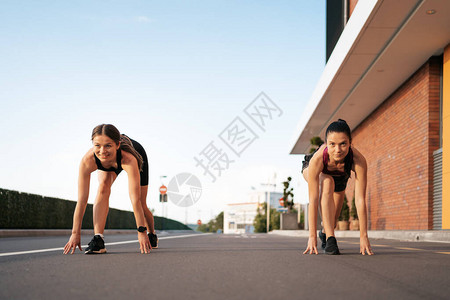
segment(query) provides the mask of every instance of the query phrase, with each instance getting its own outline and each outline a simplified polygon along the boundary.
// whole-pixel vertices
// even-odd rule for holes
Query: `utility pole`
[[[266,232],[269,233],[270,225],[270,189],[268,189],[267,192],[267,201],[266,199],[267,206],[267,210],[266,214],[267,218],[266,223]],[[260,185],[265,186],[273,186],[275,191],[276,184],[267,183],[263,183]],[[265,194],[266,196],[266,193]]]
[[[164,203],[167,202],[167,196],[166,191],[167,193],[167,187],[163,184],[163,180],[161,179],[168,177],[164,175],[162,176],[160,176],[161,187],[160,188],[160,201],[162,206],[162,210],[161,214],[162,214],[161,230],[164,230],[164,222],[165,218],[164,213]]]

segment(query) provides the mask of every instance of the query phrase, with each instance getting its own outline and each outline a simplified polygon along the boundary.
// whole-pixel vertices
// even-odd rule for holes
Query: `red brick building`
[[[347,120],[353,132],[353,145],[364,154],[368,162],[368,187],[366,197],[369,216],[369,230],[407,230],[450,229],[450,116],[450,66],[450,1],[417,1],[345,1],[329,0],[327,4],[327,65],[299,123],[291,154],[305,154],[309,148],[309,139],[314,136],[324,137],[325,130],[329,123],[340,118]],[[353,183],[351,179],[346,193],[349,200],[353,199]]]

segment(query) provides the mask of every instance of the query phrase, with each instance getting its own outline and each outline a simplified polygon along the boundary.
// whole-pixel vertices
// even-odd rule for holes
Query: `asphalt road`
[[[403,242],[388,240],[371,240],[375,256],[363,256],[359,254],[358,238],[342,238],[338,240],[342,255],[338,256],[318,255],[302,255],[307,240],[303,238],[261,234],[251,235],[185,235],[177,234],[161,237],[160,248],[153,250],[149,255],[139,254],[137,236],[133,235],[114,235],[106,237],[108,253],[103,255],[86,255],[79,251],[72,255],[62,255],[62,248],[69,237],[28,237],[0,239],[0,299],[213,299],[450,299],[450,243]],[[19,253],[20,251],[51,249],[45,252]],[[89,242],[90,237],[82,236],[83,246]]]

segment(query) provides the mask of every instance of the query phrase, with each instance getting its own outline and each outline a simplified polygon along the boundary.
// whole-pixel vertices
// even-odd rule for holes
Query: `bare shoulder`
[[[322,159],[324,150],[326,147],[326,145],[324,144],[319,147],[319,148],[314,154],[312,158],[313,159],[318,160],[316,159],[320,160]]]
[[[314,154],[310,160],[309,166],[318,167],[320,167],[322,164],[323,158],[323,154],[325,147],[325,145],[322,145]]]
[[[367,164],[366,159],[363,154],[354,147],[352,147],[353,155],[354,166],[360,166],[364,168],[367,168]]]
[[[80,165],[80,169],[82,169],[89,172],[92,172],[97,169],[97,167],[95,161],[93,149],[89,149],[84,155],[81,160]]]
[[[121,149],[122,159],[121,161],[122,167],[135,166],[137,166],[137,161],[135,157],[130,153],[126,151],[122,150]]]

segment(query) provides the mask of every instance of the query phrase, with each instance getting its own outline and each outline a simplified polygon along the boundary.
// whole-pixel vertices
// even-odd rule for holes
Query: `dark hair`
[[[130,139],[126,135],[120,134],[119,130],[115,126],[111,124],[102,124],[97,126],[93,129],[92,134],[91,141],[98,135],[106,135],[116,143],[116,145],[120,145],[120,149],[130,153],[136,158],[138,165],[139,170],[142,170],[143,160],[142,156],[135,150]]]
[[[345,133],[348,137],[350,141],[352,140],[350,127],[348,125],[346,121],[342,119],[338,119],[338,121],[336,121],[330,124],[327,129],[325,135],[325,140],[327,140],[327,137],[329,133],[336,132],[341,132]]]

